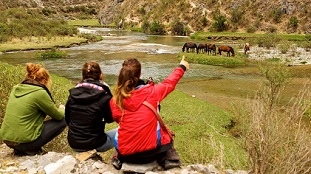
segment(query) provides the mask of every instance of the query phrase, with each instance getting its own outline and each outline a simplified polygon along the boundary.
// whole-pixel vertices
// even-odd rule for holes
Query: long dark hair
[[[130,92],[134,89],[138,82],[141,74],[141,65],[139,61],[137,59],[131,58],[132,59],[128,59],[123,62],[122,67],[120,71],[114,92],[113,98],[116,103],[116,104],[123,112],[123,99],[131,96]]]

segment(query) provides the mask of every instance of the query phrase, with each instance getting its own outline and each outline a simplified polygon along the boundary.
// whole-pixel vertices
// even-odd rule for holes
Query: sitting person
[[[119,124],[119,128],[115,138],[115,146],[117,153],[112,159],[113,166],[117,169],[121,169],[123,162],[134,163],[148,163],[156,160],[165,170],[176,167],[181,165],[180,159],[176,151],[173,146],[173,140],[169,133],[168,129],[161,123],[162,119],[157,117],[157,110],[159,110],[159,103],[170,93],[174,90],[176,85],[183,75],[185,71],[189,69],[189,64],[183,58],[179,66],[174,70],[172,74],[167,77],[162,83],[156,84],[153,83],[151,77],[146,85],[140,78],[141,74],[141,63],[136,59],[128,59],[124,61],[120,71],[116,86],[114,89],[114,96],[110,103],[113,119]],[[145,104],[147,101],[150,105],[148,106]]]
[[[66,122],[69,128],[67,137],[70,147],[74,150],[78,152],[82,152],[91,150],[95,149],[100,152],[106,151],[114,147],[113,144],[113,140],[116,133],[117,129],[110,130],[105,133],[105,124],[113,122],[112,116],[110,108],[109,102],[112,97],[112,95],[108,85],[103,84],[99,81],[104,79],[103,78],[102,72],[98,63],[94,62],[88,62],[83,65],[82,74],[82,81],[74,88],[70,89],[70,93],[68,100],[66,104],[65,115]]]
[[[51,84],[52,84],[50,76],[47,70],[43,68],[39,64],[27,63],[26,68],[27,72],[25,80],[20,84],[15,85],[9,97],[3,122],[0,131],[0,137],[6,145],[14,149],[14,155],[35,155],[42,152],[42,146],[49,142],[58,135],[65,129],[66,125],[64,118],[64,107],[62,104],[59,109],[55,105],[50,92]],[[53,119],[45,120],[47,115]]]

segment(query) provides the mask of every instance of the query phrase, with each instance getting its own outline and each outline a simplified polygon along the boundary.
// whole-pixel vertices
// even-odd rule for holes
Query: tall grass
[[[249,161],[252,168],[252,172],[256,174],[281,174],[296,174],[311,173],[311,133],[307,123],[303,121],[306,113],[311,104],[310,100],[311,94],[310,86],[305,86],[302,90],[297,92],[288,103],[280,105],[279,101],[282,96],[282,91],[289,79],[288,73],[283,66],[279,64],[275,64],[274,66],[267,66],[263,68],[263,74],[266,78],[266,81],[262,84],[262,88],[258,92],[254,99],[247,102],[246,105],[235,108],[235,113],[237,116],[238,127],[245,141],[245,148],[247,149]]]

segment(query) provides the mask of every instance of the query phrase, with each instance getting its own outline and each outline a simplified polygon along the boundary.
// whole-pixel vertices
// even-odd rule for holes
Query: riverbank
[[[41,50],[45,50],[53,48],[66,48],[74,46],[88,43],[88,39],[81,37],[75,36],[71,37],[67,36],[62,37],[57,36],[53,37],[32,37],[20,39],[19,38],[15,38],[10,41],[5,42],[0,44],[0,52],[5,53],[3,52],[20,51]]]

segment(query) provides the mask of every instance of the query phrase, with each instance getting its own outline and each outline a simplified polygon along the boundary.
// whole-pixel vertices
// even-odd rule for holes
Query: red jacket
[[[122,112],[112,99],[110,103],[113,119],[119,124],[119,128],[115,138],[115,147],[121,155],[129,155],[134,154],[138,152],[143,152],[149,150],[154,149],[159,146],[171,143],[171,140],[167,132],[163,131],[154,113],[146,106],[142,104],[145,100],[151,104],[156,108],[159,103],[171,92],[175,89],[175,87],[180,79],[184,73],[184,69],[178,66],[162,83],[156,84],[151,83],[131,92],[131,97],[124,99],[124,114],[122,117]]]

